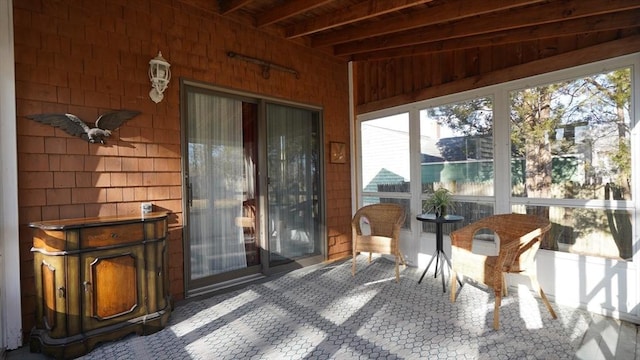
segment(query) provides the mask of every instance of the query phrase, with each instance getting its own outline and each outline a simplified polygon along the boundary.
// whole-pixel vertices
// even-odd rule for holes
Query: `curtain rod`
[[[230,58],[235,58],[259,65],[261,66],[262,70],[262,77],[266,79],[270,78],[270,69],[273,69],[293,74],[297,80],[300,78],[299,72],[295,69],[280,65],[268,62],[264,60],[236,53],[232,51],[228,51],[226,55]]]

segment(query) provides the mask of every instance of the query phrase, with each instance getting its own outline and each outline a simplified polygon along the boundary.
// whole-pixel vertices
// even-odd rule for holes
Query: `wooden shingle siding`
[[[174,299],[179,300],[184,297],[183,261],[180,90],[180,79],[194,80],[218,86],[323,107],[327,153],[329,140],[349,143],[347,62],[318,51],[309,51],[294,43],[281,41],[268,30],[257,29],[219,15],[216,1],[181,1],[161,0],[139,1],[57,1],[29,0],[14,2],[15,61],[19,170],[19,203],[23,325],[26,340],[33,325],[34,298],[33,257],[30,251],[32,234],[25,224],[35,221],[69,218],[133,214],[140,213],[140,202],[151,202],[159,209],[170,211],[168,247],[170,291]],[[330,235],[328,257],[344,257],[350,253],[350,216],[351,206],[349,165],[327,164],[327,224]],[[142,113],[118,129],[105,145],[89,144],[58,129],[29,120],[26,115],[45,113],[71,113],[92,124],[100,114],[113,109],[133,109]],[[155,105],[149,98],[148,62],[160,51],[171,64],[172,78],[163,101]],[[287,73],[272,71],[270,79],[263,79],[260,66],[228,58],[227,51],[235,51],[293,67],[300,72],[299,80]]]

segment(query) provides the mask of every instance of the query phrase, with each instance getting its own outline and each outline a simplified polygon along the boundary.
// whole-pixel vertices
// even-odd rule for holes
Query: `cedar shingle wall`
[[[170,290],[176,300],[184,297],[183,262],[179,79],[183,78],[206,82],[220,86],[321,106],[324,112],[326,153],[329,141],[349,142],[347,64],[322,53],[311,53],[299,45],[285,43],[266,33],[218,17],[213,11],[214,1],[200,2],[197,7],[174,0],[104,1],[86,0],[22,0],[14,2],[19,181],[20,232],[23,326],[26,336],[34,323],[34,277],[29,221],[138,213],[142,201],[152,201],[157,209],[165,209],[172,212],[168,245]],[[326,163],[328,245],[330,258],[345,256],[350,252],[350,165]],[[90,123],[107,110],[122,108],[141,111],[140,115],[123,125],[105,145],[90,144],[56,129],[25,118],[28,114],[51,113],[72,113]],[[160,51],[171,64],[172,79],[163,101],[157,105],[149,99],[148,62]],[[226,57],[226,51],[233,51],[295,68],[301,73],[298,80],[290,74],[272,70],[270,79],[262,79],[260,66]]]

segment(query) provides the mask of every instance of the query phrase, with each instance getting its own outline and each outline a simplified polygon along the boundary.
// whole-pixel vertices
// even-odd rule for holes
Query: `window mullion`
[[[511,172],[510,157],[511,159],[510,144],[510,131],[509,100],[507,92],[502,89],[496,89],[494,100],[494,123],[493,130],[494,152],[494,185],[495,205],[494,209],[496,214],[511,212],[510,198],[511,180],[510,176]]]

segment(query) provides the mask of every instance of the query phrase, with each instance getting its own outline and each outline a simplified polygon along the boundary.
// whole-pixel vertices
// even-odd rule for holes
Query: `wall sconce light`
[[[166,89],[171,78],[170,65],[162,56],[160,50],[157,56],[149,61],[149,77],[152,85],[152,89],[149,93],[150,98],[156,103],[159,103],[164,98],[163,93]]]

